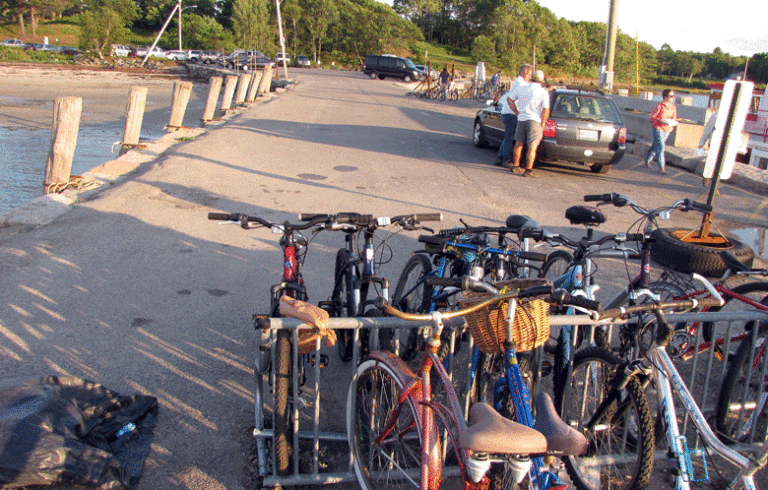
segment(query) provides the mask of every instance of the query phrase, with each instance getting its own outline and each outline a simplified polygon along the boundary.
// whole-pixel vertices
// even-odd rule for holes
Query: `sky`
[[[717,47],[729,54],[750,56],[756,53],[768,52],[768,4],[763,0],[730,0],[722,3],[708,2],[684,2],[677,0],[617,0],[618,30],[634,38],[638,36],[640,41],[649,43],[657,49],[666,43],[675,51],[711,52]],[[536,0],[539,4],[549,9],[558,17],[574,21],[595,21],[608,23],[610,0]]]

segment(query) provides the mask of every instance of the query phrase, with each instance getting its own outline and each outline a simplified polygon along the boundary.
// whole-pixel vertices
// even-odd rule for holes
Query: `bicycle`
[[[537,420],[534,425],[526,385],[521,381],[515,357],[515,347],[531,348],[532,339],[519,336],[513,328],[518,302],[530,298],[545,296],[564,305],[572,300],[591,308],[596,304],[572,297],[561,290],[555,295],[550,285],[501,294],[489,284],[465,276],[461,281],[465,290],[477,285],[492,294],[492,298],[480,300],[477,304],[451,312],[434,311],[428,314],[414,314],[402,312],[379,300],[383,313],[411,321],[430,321],[432,326],[427,351],[415,374],[396,354],[376,351],[358,367],[348,392],[347,405],[347,429],[355,472],[363,490],[419,486],[423,489],[437,489],[442,479],[442,450],[435,415],[447,432],[457,460],[459,473],[465,488],[487,488],[490,482],[486,475],[493,461],[488,453],[504,454],[504,467],[498,479],[519,483],[528,474],[542,490],[560,485],[555,473],[546,467],[538,456],[548,453],[577,453],[585,448],[582,436],[561,423],[546,396],[542,394]],[[485,403],[474,404],[470,412],[472,425],[467,427],[461,405],[449,377],[438,356],[445,321],[479,311],[498,302],[509,302],[504,329],[504,350],[508,359],[509,383],[514,386],[514,404],[526,424],[515,423],[505,419]],[[445,405],[433,400],[431,372],[434,368],[449,403]],[[432,279],[456,286],[455,280]],[[549,437],[529,431],[531,427]],[[503,481],[495,488],[508,488]]]
[[[455,89],[455,82],[451,81],[447,86],[441,85],[441,89],[438,96],[439,100],[443,101],[447,99],[454,101],[458,100],[459,98],[458,90]]]
[[[313,361],[306,353],[302,363],[297,363],[298,359],[293,357],[297,352],[292,347],[291,332],[284,329],[278,331],[273,342],[269,338],[262,342],[262,349],[273,349],[272,355],[273,363],[259,366],[257,375],[267,377],[274,390],[273,431],[274,431],[273,462],[276,473],[282,476],[289,474],[291,442],[295,436],[289,404],[294,397],[289,397],[292,374],[292,366],[298,366],[301,371],[304,365]],[[324,222],[321,217],[302,224],[280,223],[271,222],[259,217],[238,213],[220,213],[212,212],[208,214],[208,220],[217,220],[227,223],[239,224],[243,229],[248,229],[264,227],[281,236],[279,243],[283,252],[283,270],[282,281],[270,287],[270,309],[269,316],[280,317],[279,300],[284,295],[303,301],[307,301],[307,289],[301,273],[301,268],[306,255],[309,243],[300,232]],[[294,395],[298,394],[298,386],[293,386]],[[256,321],[262,315],[253,315]],[[294,379],[304,379],[302,374]],[[314,361],[323,363],[322,359]]]
[[[315,233],[323,230],[344,231],[346,246],[337,251],[334,270],[334,285],[330,300],[320,302],[318,306],[325,309],[331,317],[379,316],[381,311],[373,307],[373,300],[367,299],[370,285],[379,286],[378,295],[389,299],[389,281],[385,278],[378,277],[376,271],[379,265],[375,258],[374,238],[376,230],[385,226],[396,225],[405,230],[432,229],[417,226],[420,221],[442,221],[442,213],[414,214],[375,218],[371,215],[361,215],[357,213],[321,214],[305,214],[299,214],[299,221],[323,220],[323,226],[316,228]],[[342,329],[337,332],[337,346],[341,361],[348,362],[353,359],[353,343],[359,343],[363,356],[367,354],[369,346],[369,331],[366,329],[361,332],[359,338],[355,338],[356,331]],[[393,333],[391,329],[379,329],[377,337],[379,345],[373,347],[377,350],[394,350]],[[358,246],[358,237],[361,233],[363,238],[362,253]]]
[[[633,400],[627,393],[630,387],[638,392],[632,395],[642,404],[645,395],[641,387],[652,379],[657,392],[659,409],[662,419],[669,457],[677,461],[678,470],[675,481],[675,489],[690,489],[690,482],[703,480],[696,479],[692,458],[705,455],[701,450],[689,450],[687,440],[680,432],[673,393],[678,393],[684,409],[692,421],[708,452],[715,452],[741,470],[727,488],[755,488],[752,476],[768,462],[768,443],[764,443],[753,456],[747,457],[721,442],[707,421],[673,362],[666,349],[675,332],[667,320],[668,311],[688,311],[703,307],[711,307],[723,304],[723,300],[712,285],[701,276],[694,274],[695,279],[703,284],[713,297],[698,301],[694,299],[651,302],[599,312],[596,316],[598,323],[607,324],[629,319],[628,327],[634,325],[637,330],[634,338],[633,354],[618,361],[611,351],[598,347],[589,347],[578,354],[571,385],[575,398],[565,406],[561,415],[572,427],[576,427],[590,439],[590,450],[584,455],[564,457],[567,471],[579,489],[611,488],[610,482],[624,488],[639,488],[644,485],[653,465],[654,430],[631,424],[617,424]],[[631,470],[611,468],[601,465],[598,472],[592,467],[603,461],[617,464],[635,462],[627,453],[643,447],[642,456],[638,450],[637,467]],[[652,342],[645,347],[639,340],[644,329],[651,329]],[[641,315],[652,312],[655,322],[647,322]],[[706,460],[702,458],[706,480],[707,479]],[[625,475],[634,475],[628,483]]]
[[[440,231],[438,235],[420,235],[418,241],[425,244],[425,249],[415,251],[401,272],[393,296],[393,304],[402,311],[413,313],[426,313],[447,305],[450,298],[460,291],[455,288],[445,288],[427,285],[427,277],[458,277],[469,275],[478,279],[487,276],[494,282],[527,274],[527,268],[533,268],[532,262],[543,262],[547,255],[529,251],[526,239],[521,239],[521,243],[510,242],[506,236],[516,234],[523,228],[539,227],[529,216],[513,215],[507,218],[505,227],[473,227],[466,225]],[[406,330],[404,346],[400,356],[408,362],[424,347],[424,338],[420,328]],[[496,246],[491,245],[489,234],[497,234]]]

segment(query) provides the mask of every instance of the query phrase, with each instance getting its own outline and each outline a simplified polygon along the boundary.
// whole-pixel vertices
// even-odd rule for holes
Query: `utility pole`
[[[178,50],[181,51],[182,49],[182,13],[181,0],[178,0]]]
[[[600,83],[604,90],[611,92],[613,91],[614,73],[614,63],[617,34],[617,24],[616,20],[618,0],[610,0],[609,16],[606,36],[605,51],[603,63],[604,70],[601,74]]]
[[[285,43],[282,26],[280,4],[280,0],[276,0],[276,7],[278,24],[279,36],[281,51],[282,55],[282,59],[278,61],[278,65],[282,62],[283,68],[283,75],[286,80],[288,77],[287,64],[285,54]],[[278,66],[278,71],[280,67]]]

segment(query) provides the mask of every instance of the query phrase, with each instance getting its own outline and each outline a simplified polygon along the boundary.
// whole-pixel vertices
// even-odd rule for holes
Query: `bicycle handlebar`
[[[667,208],[660,208],[656,210],[649,211],[641,208],[633,202],[631,198],[617,193],[605,193],[607,194],[589,195],[584,195],[584,202],[600,202],[608,204],[612,204],[617,207],[622,207],[629,204],[637,213],[648,216],[654,214],[658,214],[661,210],[670,209],[679,209],[686,212],[694,209],[705,213],[712,211],[712,206],[702,203],[697,202],[687,198],[677,201],[672,205]]]
[[[424,213],[403,215],[399,215],[391,217],[375,217],[369,214],[364,214],[345,212],[346,213],[328,214],[306,213],[300,213],[297,218],[301,221],[311,221],[319,219],[327,224],[350,224],[356,227],[381,227],[396,223],[404,227],[414,226],[416,224],[423,221],[442,221],[443,217],[442,213]]]
[[[442,248],[449,244],[454,244],[477,250],[479,252],[488,251],[493,252],[503,250],[504,254],[519,259],[540,262],[546,261],[548,255],[542,253],[527,251],[522,251],[507,249],[502,249],[495,247],[491,247],[462,242],[457,242],[448,238],[435,235],[421,235],[417,238],[419,242]]]
[[[223,213],[211,212],[207,215],[209,220],[216,220],[228,222],[238,222],[243,229],[250,229],[250,223],[257,223],[263,227],[280,229],[282,231],[298,231],[307,229],[324,220],[317,218],[304,224],[292,224],[288,222],[278,223],[271,222],[256,216],[251,216],[241,213]]]

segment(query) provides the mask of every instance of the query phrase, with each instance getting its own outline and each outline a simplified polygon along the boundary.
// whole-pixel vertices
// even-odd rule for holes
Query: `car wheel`
[[[479,148],[485,148],[488,144],[485,138],[483,125],[480,119],[476,119],[474,124],[473,131],[473,142],[475,146]]]
[[[610,167],[609,165],[599,164],[593,164],[590,168],[590,169],[593,173],[600,174],[606,174],[610,171]]]
[[[232,63],[227,63],[226,66],[229,69],[234,69],[234,64]]]
[[[403,79],[403,81],[407,83],[411,82],[411,77],[408,75],[406,75]]]
[[[371,72],[369,75],[369,77],[373,80],[377,78],[377,74],[375,72]]]

